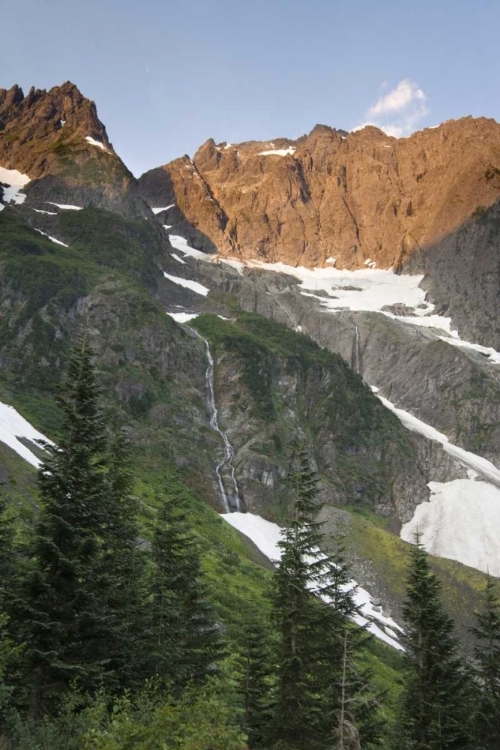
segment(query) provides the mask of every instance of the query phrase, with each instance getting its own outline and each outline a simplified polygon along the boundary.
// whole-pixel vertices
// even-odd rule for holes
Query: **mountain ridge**
[[[177,204],[177,216],[186,220],[224,256],[308,266],[323,266],[328,258],[334,258],[338,268],[356,269],[372,262],[383,268],[398,267],[409,257],[454,231],[476,210],[493,205],[500,195],[500,126],[492,119],[467,117],[446,122],[436,128],[427,128],[404,139],[394,139],[372,125],[346,135],[328,126],[316,126],[309,134],[294,141],[282,138],[267,142],[250,141],[242,144],[217,144],[210,138],[198,150],[192,159],[186,155],[139,177],[140,193],[150,201],[154,190]]]

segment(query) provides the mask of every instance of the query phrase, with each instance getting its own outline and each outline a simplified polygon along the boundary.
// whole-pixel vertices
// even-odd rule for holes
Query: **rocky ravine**
[[[500,193],[500,126],[493,120],[465,118],[420,131],[405,139],[391,138],[372,126],[348,134],[326,126],[316,126],[310,134],[293,141],[287,139],[231,145],[208,140],[191,159],[186,156],[144,174],[139,181],[141,193],[153,207],[177,205],[166,224],[176,223],[187,232],[186,220],[192,227],[188,235],[195,247],[206,250],[217,247],[223,255],[283,262],[293,265],[322,266],[328,258],[335,258],[338,267],[356,269],[371,261],[383,268],[399,266],[407,257],[439,241],[458,228],[475,210],[493,205]]]

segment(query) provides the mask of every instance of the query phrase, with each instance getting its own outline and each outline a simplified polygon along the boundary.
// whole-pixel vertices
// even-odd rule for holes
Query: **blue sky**
[[[464,115],[487,116],[500,120],[500,4],[495,0],[310,0],[176,0],[4,0],[1,11],[0,88],[18,83],[23,87],[49,88],[70,79],[89,97],[94,99],[116,150],[135,174],[196,150],[209,136],[218,141],[263,140],[279,136],[298,137],[319,122],[348,130],[371,121],[398,135]]]

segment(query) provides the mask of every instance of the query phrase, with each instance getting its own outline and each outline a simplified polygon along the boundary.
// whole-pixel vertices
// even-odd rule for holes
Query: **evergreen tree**
[[[323,701],[322,715],[324,724],[324,735],[333,737],[333,747],[339,750],[357,750],[358,746],[366,749],[379,746],[383,732],[384,726],[379,714],[380,698],[374,694],[371,686],[372,676],[370,671],[359,662],[363,648],[371,637],[363,628],[353,624],[352,620],[360,615],[355,602],[355,591],[343,549],[338,543],[335,550],[324,558],[322,577],[318,590],[323,606],[321,617],[323,624],[318,629],[320,639],[318,643],[318,689]]]
[[[500,725],[500,602],[495,583],[492,578],[488,576],[483,599],[482,611],[476,615],[477,625],[472,631],[478,641],[474,651],[476,662],[476,677],[478,693],[478,709],[476,717],[474,736],[478,750],[495,750],[499,747]]]
[[[353,626],[351,619],[357,613],[348,569],[341,549],[330,555],[320,552],[322,537],[319,524],[314,519],[321,507],[317,497],[317,478],[303,449],[298,448],[295,458],[297,468],[290,477],[293,504],[291,524],[284,532],[281,544],[282,556],[275,578],[274,616],[279,636],[276,700],[273,735],[276,747],[292,748],[357,747],[347,743],[348,726],[350,740],[363,743],[366,748],[376,746],[380,733],[380,723],[376,717],[378,704],[369,687],[369,675],[359,667],[358,658],[365,636],[362,630]]]
[[[244,730],[248,737],[249,748],[260,748],[267,747],[273,708],[274,665],[273,660],[273,644],[269,627],[257,612],[250,610],[245,615],[241,636],[242,636],[238,662],[241,674],[240,683],[240,690],[243,697],[244,711]]]
[[[148,650],[147,634],[147,617],[146,552],[140,545],[137,517],[139,508],[137,499],[131,494],[134,477],[131,466],[131,447],[122,428],[115,420],[107,457],[108,471],[106,478],[106,513],[103,532],[103,553],[101,563],[101,575],[110,595],[107,603],[111,625],[110,632],[111,640],[107,647],[109,659],[107,670],[109,674],[108,683],[117,687],[139,687],[148,676],[145,672],[146,654]]]
[[[307,454],[299,447],[295,453],[296,469],[289,477],[289,485],[292,498],[292,516],[289,526],[284,530],[280,544],[282,555],[276,573],[273,599],[274,609],[274,621],[278,632],[276,700],[272,734],[275,745],[284,748],[313,748],[318,746],[322,726],[321,703],[318,698],[315,669],[317,665],[317,641],[315,637],[319,606],[311,592],[317,585],[321,577],[323,561],[319,548],[321,540],[320,525],[313,520],[319,506],[316,501],[317,491],[317,479],[309,464]]]
[[[203,681],[207,675],[214,671],[215,665],[222,654],[222,642],[219,623],[209,600],[207,589],[202,580],[201,565],[198,546],[187,521],[181,490],[172,482],[158,516],[152,547],[153,565],[151,619],[152,624],[154,673],[179,690],[191,681]]]
[[[28,667],[28,678],[31,689],[30,710],[32,716],[52,706],[55,699],[76,679],[84,689],[94,685],[107,659],[105,647],[109,640],[109,624],[106,614],[107,593],[100,574],[100,560],[106,513],[105,461],[106,437],[103,417],[99,404],[100,391],[96,383],[92,362],[93,353],[85,336],[76,348],[69,364],[67,378],[57,402],[63,415],[59,445],[44,444],[47,457],[40,468],[38,482],[41,505],[34,549],[34,571],[28,581],[26,594],[27,610],[24,614]]]
[[[14,544],[14,532],[12,522],[6,507],[6,502],[4,498],[0,498],[0,728],[4,723],[8,712],[12,691],[12,672],[16,670],[19,650],[13,637],[17,631],[16,622],[12,617],[16,612],[19,583],[18,560]]]
[[[426,554],[418,537],[411,553],[411,563],[403,612],[405,622],[406,672],[404,682],[402,714],[400,718],[401,735],[397,743],[398,748],[410,748],[414,750],[444,750],[470,747],[468,720],[470,706],[466,672],[458,654],[458,643],[453,634],[453,622],[444,611],[440,599],[441,585],[430,569]]]

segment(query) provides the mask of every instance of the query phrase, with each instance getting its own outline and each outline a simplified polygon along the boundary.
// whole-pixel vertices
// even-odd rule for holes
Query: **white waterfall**
[[[354,365],[354,369],[357,374],[361,373],[360,372],[360,360],[359,337],[359,332],[358,325],[355,325],[355,346]]]
[[[211,353],[208,341],[201,336],[195,329],[189,328],[193,333],[204,342],[205,346],[208,365],[205,376],[207,389],[207,403],[210,415],[210,427],[219,434],[222,439],[224,448],[224,458],[216,465],[216,474],[221,496],[223,500],[226,512],[240,511],[241,501],[240,503],[239,491],[233,463],[234,451],[226,433],[220,429],[218,418],[218,411],[215,403],[214,382],[214,362]],[[228,494],[225,489],[223,471],[227,476],[233,490]]]

